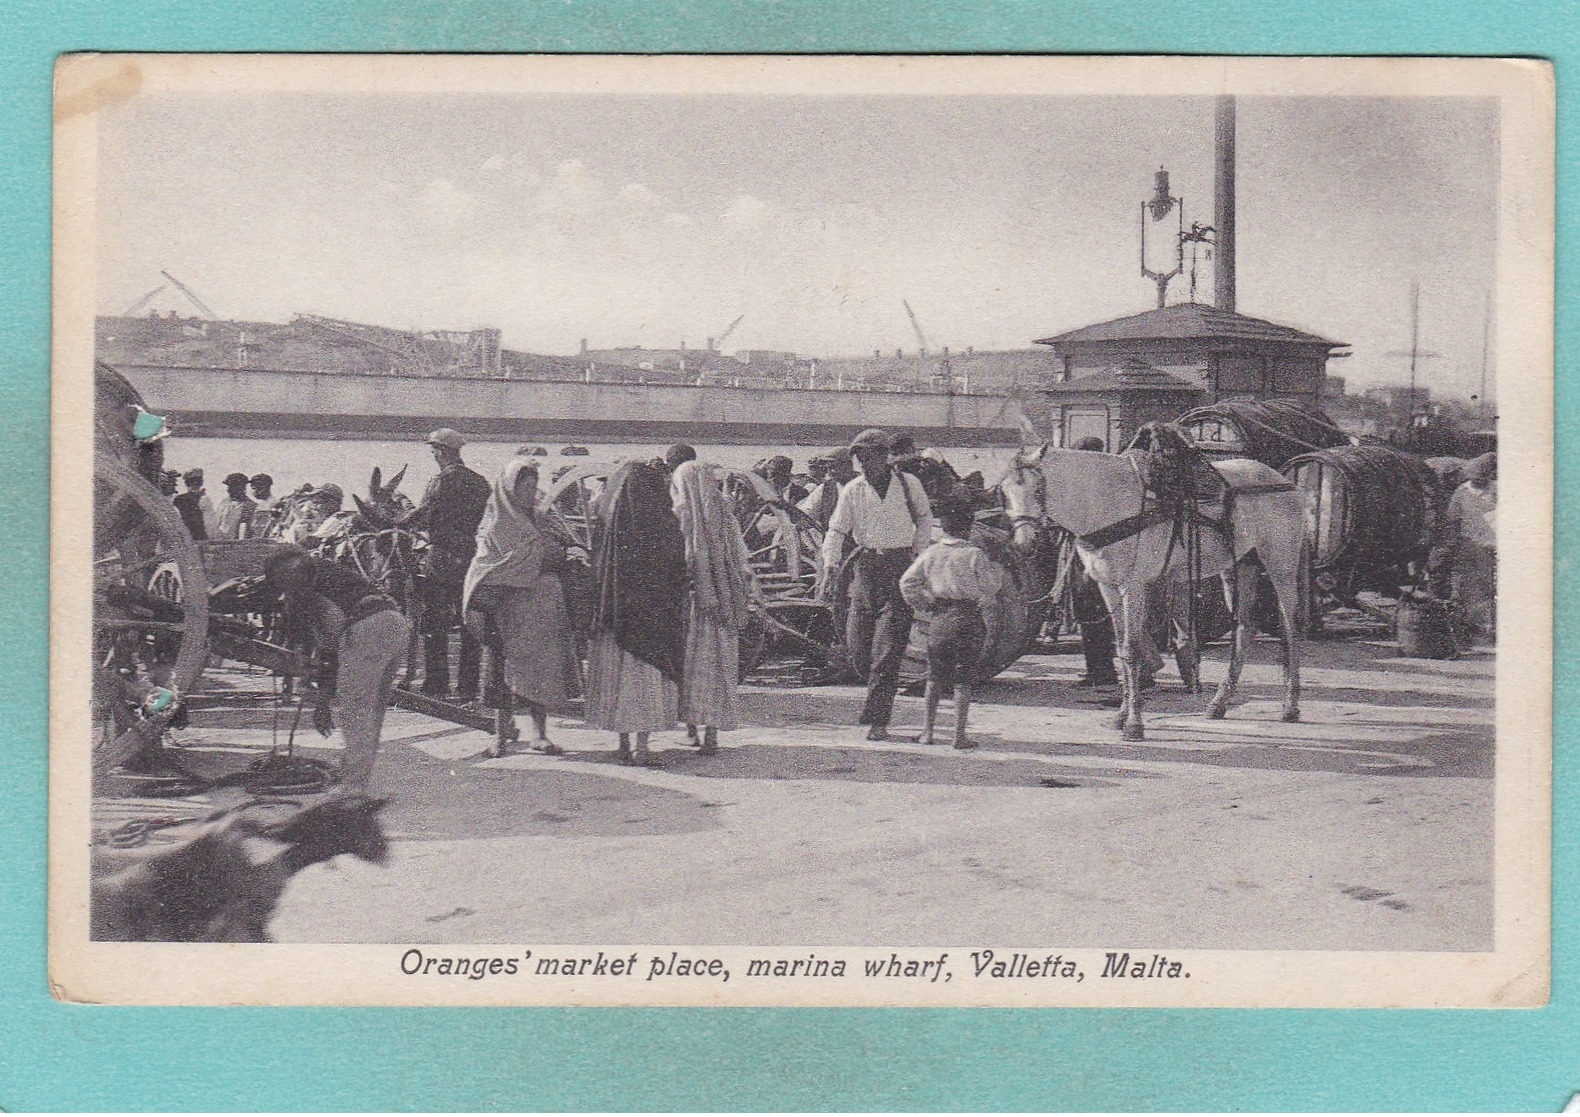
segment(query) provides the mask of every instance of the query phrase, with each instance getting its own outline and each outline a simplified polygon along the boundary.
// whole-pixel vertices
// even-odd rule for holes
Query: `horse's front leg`
[[[1285,696],[1282,718],[1283,722],[1298,723],[1301,719],[1299,703],[1301,687],[1300,678],[1300,632],[1298,627],[1300,594],[1300,579],[1297,572],[1295,576],[1285,575],[1273,579],[1283,632],[1282,642]]]
[[[1233,626],[1230,644],[1230,660],[1226,676],[1216,693],[1208,709],[1208,717],[1218,719],[1225,717],[1229,703],[1237,686],[1251,640],[1257,578],[1255,568],[1247,563],[1239,563],[1223,575],[1225,589],[1233,614]]]
[[[1137,741],[1144,739],[1144,729],[1142,717],[1142,676],[1146,653],[1151,650],[1146,634],[1147,610],[1145,588],[1140,586],[1129,586],[1123,592],[1117,616],[1122,617],[1122,635],[1119,648],[1120,674],[1123,684],[1122,702],[1115,724],[1121,730],[1123,739]]]
[[[1190,611],[1195,604],[1191,599],[1194,586],[1188,581],[1171,583],[1168,600],[1170,622],[1174,635],[1175,659],[1186,692],[1194,694],[1203,691],[1200,676],[1200,647],[1189,623]]]
[[[1120,702],[1112,718],[1114,729],[1123,729],[1127,721],[1129,706],[1130,684],[1127,670],[1129,642],[1126,628],[1124,598],[1119,588],[1098,582],[1098,588],[1108,612],[1115,641],[1115,659],[1116,675],[1120,688]]]

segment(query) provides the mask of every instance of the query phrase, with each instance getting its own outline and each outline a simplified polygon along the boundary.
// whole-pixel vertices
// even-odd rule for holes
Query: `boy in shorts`
[[[944,538],[928,547],[901,577],[901,595],[914,610],[930,614],[926,637],[928,672],[925,694],[925,719],[920,744],[932,745],[938,708],[944,693],[952,688],[955,701],[954,749],[968,749],[975,746],[965,735],[973,681],[989,633],[987,624],[993,603],[1003,584],[1003,571],[969,538],[975,515],[967,495],[953,492],[938,502]]]

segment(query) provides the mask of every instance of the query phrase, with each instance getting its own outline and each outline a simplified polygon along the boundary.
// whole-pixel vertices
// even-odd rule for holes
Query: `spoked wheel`
[[[153,593],[172,603],[181,604],[183,599],[183,582],[179,565],[173,562],[164,562],[157,568],[149,582],[148,589]]]
[[[102,730],[94,746],[93,771],[101,774],[148,744],[160,719],[141,720],[137,707],[160,688],[182,695],[191,691],[200,676],[207,657],[208,594],[201,554],[169,499],[125,465],[112,459],[95,464],[93,657],[93,696],[95,720]]]

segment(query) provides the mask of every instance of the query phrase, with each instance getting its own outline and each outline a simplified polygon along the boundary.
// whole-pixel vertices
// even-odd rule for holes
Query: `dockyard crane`
[[[929,352],[929,345],[917,318],[908,301],[902,299],[902,304],[910,320],[911,325],[918,341],[920,354],[925,357]]]
[[[347,321],[313,314],[299,313],[292,318],[292,325],[304,327],[341,343],[377,350],[391,359],[393,372],[404,375],[435,376],[441,372],[432,350],[444,343],[408,331]]]
[[[709,347],[714,350],[721,350],[725,341],[731,336],[746,315],[742,312]]]
[[[168,272],[161,270],[160,274],[172,284],[183,294],[187,297],[203,316],[211,320],[218,320],[218,316],[188,287]]]
[[[166,289],[167,284],[162,284],[148,292],[123,312],[123,317],[133,317],[145,308],[150,302],[154,298]]]

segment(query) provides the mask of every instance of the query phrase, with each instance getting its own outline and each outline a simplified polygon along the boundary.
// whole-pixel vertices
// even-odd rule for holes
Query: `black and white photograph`
[[[1552,82],[1544,65],[1500,60],[79,55],[57,69],[51,745],[51,970],[61,997],[123,1003],[1521,1006],[1547,999],[1552,675]]]

